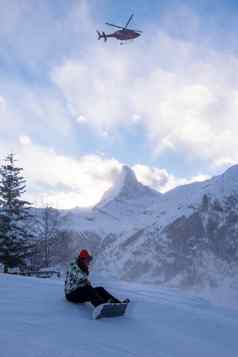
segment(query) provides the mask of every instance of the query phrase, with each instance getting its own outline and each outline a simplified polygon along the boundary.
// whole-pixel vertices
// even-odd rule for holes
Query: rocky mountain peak
[[[107,205],[111,201],[118,199],[124,201],[141,199],[142,195],[145,199],[152,196],[158,196],[161,194],[156,191],[142,184],[138,181],[134,172],[128,165],[124,165],[121,170],[120,174],[119,174],[111,188],[105,192],[101,200],[97,206],[97,208]]]
[[[125,165],[122,168],[121,175],[120,175],[123,180],[124,180],[124,185],[130,185],[137,184],[138,182],[136,176],[134,172],[129,166]]]
[[[122,168],[122,170],[115,183],[115,186],[121,189],[117,192],[121,195],[127,193],[131,193],[136,190],[138,189],[138,187],[140,184],[137,180],[136,176],[133,170],[128,166],[124,165]]]

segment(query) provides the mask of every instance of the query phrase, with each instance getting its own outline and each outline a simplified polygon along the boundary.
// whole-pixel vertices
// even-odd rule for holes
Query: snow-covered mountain
[[[71,229],[77,231],[96,231],[98,235],[104,237],[108,234],[113,233],[117,234],[135,232],[152,224],[158,222],[161,227],[164,227],[182,215],[188,216],[200,205],[202,198],[205,194],[212,198],[220,200],[230,195],[238,193],[238,164],[229,169],[223,174],[202,182],[196,182],[178,187],[166,193],[162,194],[138,182],[134,173],[128,166],[124,166],[120,175],[114,184],[103,196],[100,202],[92,209],[86,209],[76,208],[68,211],[68,218],[66,224]]]
[[[200,283],[217,284],[222,278],[222,274],[237,275],[238,256],[238,165],[235,165],[221,175],[212,178],[203,182],[197,182],[178,187],[166,193],[161,194],[139,183],[130,167],[125,166],[112,188],[104,194],[101,201],[92,209],[75,209],[67,212],[67,219],[63,223],[64,228],[78,233],[79,240],[77,248],[81,246],[92,248],[97,254],[97,258],[94,264],[94,269],[128,280],[142,280],[148,282],[169,282],[173,284],[191,284]],[[234,278],[232,284],[236,284]]]
[[[156,216],[156,220],[159,221],[161,228],[172,222],[177,218],[183,215],[187,216],[194,212],[194,209],[198,208],[201,203],[203,196],[206,195],[211,198],[223,201],[224,198],[238,193],[238,165],[234,165],[222,174],[201,182],[196,182],[180,186],[177,187],[161,195],[160,200],[151,209]]]
[[[237,165],[229,169],[223,174],[206,181],[182,186],[160,196],[158,201],[150,208],[153,223],[136,230],[133,234],[124,234],[120,239],[114,234],[105,238],[100,247],[100,258],[97,262],[96,269],[115,275],[127,280],[142,280],[148,282],[167,282],[177,285],[187,285],[202,284],[215,285],[220,283],[229,276],[233,285],[238,283],[237,275],[238,270],[238,167]]]
[[[139,211],[145,209],[150,205],[156,202],[162,195],[158,192],[140,183],[137,179],[132,169],[127,166],[123,166],[121,173],[118,177],[114,184],[109,190],[105,192],[100,202],[96,205],[95,209],[112,210],[116,211],[121,208],[126,208],[129,212],[129,207],[132,211],[133,208]]]
[[[104,237],[110,233],[114,233],[118,235],[128,232],[132,233],[145,226],[152,223],[154,219],[151,213],[151,208],[159,201],[162,196],[162,194],[138,182],[132,169],[127,166],[123,166],[121,173],[118,177],[114,184],[103,196],[100,202],[92,209],[75,209],[68,211],[68,217],[67,226],[76,231],[80,231],[84,230],[89,231],[96,231],[99,236]]]

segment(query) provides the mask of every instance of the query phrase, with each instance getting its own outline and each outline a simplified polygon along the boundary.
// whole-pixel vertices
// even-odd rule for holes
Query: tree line
[[[20,270],[37,270],[41,268],[48,267],[52,264],[56,264],[67,259],[71,254],[71,243],[72,235],[68,232],[59,229],[60,221],[67,218],[61,215],[58,210],[46,205],[46,207],[37,209],[33,208],[31,203],[23,199],[26,189],[26,181],[23,175],[23,168],[17,167],[14,154],[10,153],[6,157],[0,167],[0,262],[3,267],[4,272],[8,272],[12,268],[16,268]]]

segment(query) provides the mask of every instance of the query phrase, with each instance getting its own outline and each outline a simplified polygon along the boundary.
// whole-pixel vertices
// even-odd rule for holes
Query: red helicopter
[[[132,19],[134,15],[132,14],[128,20],[125,26],[125,27],[118,26],[110,23],[106,23],[106,25],[107,25],[121,29],[109,34],[105,34],[105,32],[99,33],[101,32],[97,31],[98,36],[98,40],[100,40],[102,37],[106,43],[108,37],[109,39],[110,37],[115,38],[118,40],[123,41],[132,40],[140,36],[142,32],[142,31],[130,29],[128,28],[127,27]]]

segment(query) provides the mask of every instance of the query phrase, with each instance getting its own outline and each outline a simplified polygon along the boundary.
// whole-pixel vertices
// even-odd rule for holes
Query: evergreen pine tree
[[[14,154],[9,154],[0,168],[0,261],[4,266],[4,271],[7,272],[8,268],[25,266],[25,260],[30,253],[32,245],[29,243],[32,236],[28,229],[28,223],[32,217],[29,210],[30,208],[30,203],[20,198],[25,191],[25,180],[21,173],[23,169],[15,166]]]

